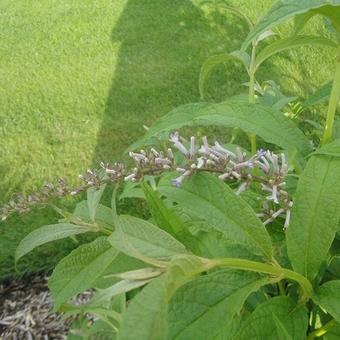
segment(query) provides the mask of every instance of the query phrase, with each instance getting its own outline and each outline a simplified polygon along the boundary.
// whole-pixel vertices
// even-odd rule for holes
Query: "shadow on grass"
[[[233,50],[239,48],[240,43],[247,33],[246,27],[232,16],[225,16],[217,12],[209,13],[205,12],[191,1],[185,0],[151,0],[147,1],[129,0],[117,24],[112,33],[112,42],[120,45],[119,56],[112,85],[108,95],[106,107],[98,137],[94,160],[94,167],[102,160],[112,161],[122,156],[124,149],[144,133],[142,125],[151,125],[157,118],[183,103],[199,101],[198,84],[199,71],[204,60],[211,55]],[[218,68],[212,79],[215,89],[212,98],[219,99],[231,94],[239,92],[240,74],[240,66],[236,65],[227,70]]]

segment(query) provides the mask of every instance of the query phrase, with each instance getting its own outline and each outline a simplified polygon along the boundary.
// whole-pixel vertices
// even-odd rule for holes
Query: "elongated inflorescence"
[[[38,192],[26,196],[22,195],[18,196],[0,209],[0,216],[3,221],[6,217],[15,212],[21,213],[29,211],[34,205],[43,204],[48,204],[51,199],[71,195],[76,195],[85,191],[90,187],[99,187],[104,183],[114,183],[126,181],[138,182],[142,180],[145,175],[160,175],[165,172],[177,172],[178,176],[171,180],[173,185],[180,187],[187,178],[198,172],[211,172],[217,174],[220,180],[237,183],[236,195],[240,194],[255,184],[261,192],[265,193],[266,198],[262,204],[263,208],[257,215],[263,219],[264,224],[270,223],[280,215],[286,215],[285,227],[289,226],[290,210],[292,203],[285,189],[285,178],[288,172],[288,165],[284,154],[277,155],[271,151],[259,150],[256,154],[249,156],[238,147],[233,151],[226,148],[216,141],[213,145],[209,144],[207,137],[202,137],[202,143],[198,145],[195,137],[191,137],[189,141],[185,141],[177,132],[170,135],[172,146],[165,150],[158,150],[151,148],[147,151],[143,150],[128,153],[136,165],[132,168],[120,163],[109,164],[101,163],[101,170],[88,170],[85,174],[78,176],[86,184],[75,187],[69,186],[65,179],[58,180],[57,184],[46,183]]]

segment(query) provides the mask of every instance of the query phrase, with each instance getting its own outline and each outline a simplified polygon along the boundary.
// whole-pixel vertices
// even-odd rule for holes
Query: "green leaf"
[[[119,200],[121,200],[127,198],[140,198],[145,199],[145,197],[143,191],[140,187],[140,183],[136,182],[126,182],[124,185],[122,193],[119,196]]]
[[[238,127],[248,132],[256,134],[266,141],[277,145],[284,149],[292,150],[296,149],[303,155],[307,155],[311,150],[310,143],[304,134],[296,127],[292,121],[280,113],[267,106],[259,104],[249,104],[247,98],[243,96],[237,96],[221,103],[200,103],[184,105],[172,111],[160,119],[156,124],[152,126],[144,137],[129,148],[131,150],[140,148],[146,144],[151,137],[156,136],[165,131],[174,131],[185,126],[207,126],[215,125],[221,127]]]
[[[201,99],[205,98],[204,97],[204,84],[212,71],[217,65],[226,63],[227,62],[233,60],[241,61],[247,69],[250,63],[250,56],[246,52],[242,51],[234,51],[236,52],[222,54],[209,57],[202,65],[199,77],[199,90]]]
[[[144,261],[148,258],[159,260],[170,260],[174,255],[187,253],[185,247],[178,241],[166,232],[154,225],[144,220],[130,216],[121,215],[117,220],[116,227],[116,231],[109,237],[109,241],[112,245],[112,246],[126,254],[140,259]]]
[[[117,206],[117,192],[119,187],[119,183],[115,183],[112,193],[111,202],[111,215],[114,222],[116,221],[118,217]]]
[[[255,40],[256,45],[260,42],[267,39],[268,38],[272,36],[278,35],[276,33],[270,30],[269,30],[267,31],[266,31],[262,33],[257,37],[256,42]],[[242,50],[241,51],[242,53]]]
[[[190,339],[213,339],[223,332],[227,334],[232,326],[234,317],[240,312],[247,297],[262,286],[268,283],[268,279],[254,273],[226,270],[219,270],[196,279],[186,284],[177,291],[171,301],[169,308],[169,339],[183,340]]]
[[[328,143],[315,151],[313,154],[314,155],[325,155],[335,157],[340,157],[340,139],[337,139],[333,141],[329,143]]]
[[[99,189],[95,188],[96,187],[91,187],[87,189],[87,201],[89,213],[89,215],[92,221],[95,221],[96,211],[101,198],[106,187],[106,184],[102,184]]]
[[[326,17],[330,20],[333,30],[334,32],[334,28],[337,35],[338,40],[339,42],[340,34],[340,6],[336,7],[329,5],[328,5],[317,9],[313,11],[315,14],[320,14]]]
[[[248,26],[248,27],[250,31],[253,27],[253,23],[250,18],[241,11],[236,8],[232,6],[230,6],[224,3],[219,3],[218,6],[218,8],[226,9],[229,12],[235,15],[244,21]]]
[[[190,216],[207,222],[225,235],[228,239],[237,244],[243,245],[254,253],[264,256],[268,259],[272,259],[272,249],[270,237],[263,224],[258,218],[250,206],[241,198],[234,193],[227,185],[211,174],[205,173],[200,173],[193,176],[184,184],[182,188],[177,188],[170,184],[160,186],[159,191],[165,196],[178,204]]]
[[[122,280],[116,283],[110,287],[102,290],[99,290],[93,297],[90,302],[91,305],[99,306],[106,302],[110,301],[113,297],[123,293],[125,293],[137,288],[141,287],[153,280],[151,279],[146,279],[144,280]]]
[[[191,236],[188,231],[186,227],[179,218],[174,211],[167,208],[164,203],[160,197],[159,192],[153,190],[149,184],[144,182],[142,185],[144,191],[145,197],[150,208],[152,216],[159,227],[161,228],[182,242],[184,242]]]
[[[122,280],[105,289],[98,289],[98,292],[96,292],[90,302],[91,305],[96,305],[100,306],[109,301],[111,301],[112,297],[116,296],[142,286],[148,283],[155,278],[161,275],[163,271],[157,268],[143,268],[136,270],[113,274],[104,277],[106,278],[113,277],[122,279]]]
[[[304,101],[303,106],[304,108],[308,108],[314,105],[327,101],[330,96],[330,95],[332,88],[332,80],[321,87],[308,98]]]
[[[253,40],[263,32],[297,15],[305,13],[313,9],[316,9],[327,5],[340,6],[340,0],[301,0],[297,1],[295,0],[280,0],[275,3],[264,17],[256,24],[254,28],[249,34],[242,45],[242,49],[245,50],[250,44]]]
[[[255,69],[257,69],[265,60],[274,55],[278,53],[286,50],[290,50],[294,48],[299,47],[306,45],[314,45],[330,47],[337,48],[338,46],[336,43],[329,39],[321,36],[296,35],[294,36],[278,40],[265,47],[261,52],[257,55],[255,63]]]
[[[61,305],[75,295],[88,289],[93,287],[94,282],[101,276],[114,260],[118,253],[118,251],[111,247],[106,237],[101,237],[90,243],[82,245],[73,251],[59,262],[55,268],[51,277],[49,280],[49,287],[55,302],[55,309],[58,310]]]
[[[333,280],[325,283],[320,287],[318,289],[316,293],[312,297],[313,301],[324,309],[328,313],[332,315],[339,323],[340,321],[340,280]]]
[[[309,11],[309,12],[298,15],[294,17],[294,35],[298,35],[307,23],[315,14],[313,11]]]
[[[126,313],[123,314],[123,319],[120,330],[118,335],[118,339],[123,340],[154,340],[167,339],[168,329],[168,322],[167,318],[168,310],[168,302],[176,290],[182,285],[189,281],[192,277],[205,270],[200,260],[190,256],[184,256],[174,260],[168,269],[168,271],[160,277],[154,280],[143,289],[129,304]]]
[[[311,157],[308,162],[304,171],[300,176],[297,188],[291,215],[291,221],[287,233],[287,243],[288,255],[294,270],[302,274],[310,280],[315,278],[322,263],[326,258],[330,247],[335,236],[340,215],[340,159],[320,155]]]
[[[23,256],[35,248],[46,243],[57,240],[65,238],[70,236],[84,233],[94,231],[94,230],[87,226],[82,226],[66,223],[57,224],[44,226],[33,231],[24,238],[19,244],[16,250],[15,255],[15,263]]]
[[[217,229],[212,226],[209,229],[207,221],[198,221],[194,220],[192,223],[196,230],[193,233],[193,237],[190,246],[190,250],[196,255],[208,258],[218,258],[227,257],[240,258],[252,260],[262,260],[253,254],[248,248],[241,245],[230,240],[221,232],[217,231]]]
[[[101,204],[98,204],[96,211],[95,217],[95,221],[107,226],[113,226],[113,219],[111,209]],[[73,214],[78,217],[83,221],[87,222],[91,222],[92,220],[89,213],[88,204],[87,200],[84,200],[77,204]]]
[[[327,333],[323,335],[323,340],[338,340],[340,337],[340,323],[336,323],[336,325],[335,326],[330,328],[327,332]]]
[[[280,340],[294,340],[290,334],[285,326],[275,314],[272,314],[273,319],[276,327],[277,339]]]
[[[274,297],[259,305],[255,310],[242,324],[238,332],[234,338],[235,340],[262,339],[290,339],[286,337],[282,337],[282,331],[278,337],[278,324],[280,329],[283,327],[292,339],[297,340],[305,340],[308,324],[308,316],[306,307],[301,305],[299,306],[289,297],[281,296],[283,297]],[[279,320],[279,324],[274,320]]]

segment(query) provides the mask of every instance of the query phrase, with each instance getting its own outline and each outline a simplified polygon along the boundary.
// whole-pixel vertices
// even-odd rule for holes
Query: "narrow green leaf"
[[[280,0],[275,2],[267,14],[266,13],[255,26],[253,30],[249,33],[242,46],[243,51],[250,45],[253,40],[263,32],[297,15],[305,13],[313,9],[316,9],[327,5],[340,6],[340,0],[298,0],[300,1],[292,0]]]
[[[338,41],[340,42],[339,37],[340,39],[340,6],[335,7],[327,4],[328,5],[319,8],[313,11],[316,14],[320,14],[324,16],[330,20],[332,28],[337,34]]]
[[[106,237],[101,237],[90,243],[82,245],[73,251],[59,262],[55,268],[51,277],[49,280],[49,285],[55,304],[55,309],[58,310],[61,305],[75,295],[93,287],[94,282],[101,276],[114,260],[118,253],[118,251],[111,247]]]
[[[87,201],[89,213],[89,215],[92,221],[95,221],[96,211],[101,198],[106,187],[106,184],[102,184],[99,189],[95,188],[96,187],[91,187],[87,189]]]
[[[252,338],[261,339],[290,339],[285,337],[278,337],[277,328],[278,323],[274,319],[279,320],[279,328],[283,327],[292,339],[297,340],[304,340],[306,336],[308,324],[308,316],[306,307],[301,305],[299,306],[289,297],[281,296],[283,297],[274,297],[259,305],[251,315],[242,323],[239,330],[233,339],[238,340],[247,340]]]
[[[218,8],[226,9],[229,12],[235,15],[244,21],[248,26],[248,27],[250,31],[253,27],[253,23],[250,18],[241,11],[236,8],[232,6],[230,6],[224,3],[219,3],[218,6]]]
[[[340,280],[333,280],[327,282],[322,285],[312,297],[313,301],[320,306],[330,314],[340,323]]]
[[[110,310],[102,308],[90,306],[86,304],[75,305],[69,304],[65,304],[60,308],[60,312],[67,314],[67,316],[71,315],[75,315],[85,313],[89,313],[105,319],[109,317],[118,322],[118,324],[121,320],[121,314],[113,310]]]
[[[291,222],[287,232],[287,245],[289,258],[295,271],[299,272],[312,281],[317,274],[321,264],[326,259],[328,251],[335,236],[340,215],[340,159],[321,155],[319,156],[312,156],[309,160],[304,171],[301,175],[298,184],[291,215]]]
[[[327,38],[319,36],[296,35],[291,37],[281,39],[274,42],[267,46],[260,52],[256,58],[255,65],[255,70],[266,60],[270,57],[278,53],[286,50],[290,50],[294,48],[299,47],[306,45],[313,45],[331,47],[336,48],[339,46],[334,42]]]
[[[199,90],[201,99],[205,98],[204,97],[204,84],[214,68],[219,65],[231,61],[241,61],[247,69],[250,63],[250,56],[246,52],[242,51],[234,51],[236,52],[221,54],[209,57],[202,65],[199,77]]]
[[[106,226],[113,226],[113,222],[112,213],[110,208],[101,204],[98,204],[96,211],[95,217],[95,221],[100,223]],[[77,204],[73,214],[77,217],[78,217],[83,221],[90,223],[92,222],[89,212],[87,199]]]
[[[150,267],[145,267],[147,268],[143,268],[135,270],[119,273],[112,274],[113,277],[115,277],[126,280],[143,280],[147,279],[154,278],[162,274],[162,270],[158,268]]]
[[[187,239],[191,236],[188,231],[186,227],[173,210],[168,209],[160,197],[158,192],[152,189],[148,183],[143,183],[142,185],[146,199],[150,208],[153,217],[157,225],[180,241],[185,243]]]
[[[99,306],[111,300],[113,297],[123,293],[125,293],[137,288],[141,287],[152,281],[152,279],[146,279],[144,280],[122,280],[116,283],[110,287],[102,290],[100,290],[96,293],[94,295],[89,304],[95,306]]]
[[[307,23],[315,14],[313,11],[309,11],[309,12],[298,15],[294,17],[294,35],[299,34],[304,27]]]
[[[308,108],[312,106],[326,101],[329,99],[332,88],[332,80],[321,87],[304,101],[303,106],[304,108]]]
[[[211,174],[205,173],[194,174],[181,188],[176,188],[170,184],[160,186],[159,191],[166,197],[179,204],[181,208],[190,216],[205,221],[225,235],[228,239],[237,244],[241,244],[256,254],[264,256],[268,259],[272,259],[272,249],[270,237],[263,224],[258,218],[250,206],[241,198],[234,193],[227,185]]]
[[[57,240],[65,238],[70,236],[84,233],[89,232],[94,230],[86,226],[81,226],[72,224],[64,223],[57,224],[44,226],[33,231],[24,238],[19,244],[16,250],[15,255],[15,263],[23,256],[35,248],[46,243]]]
[[[340,157],[340,139],[337,139],[333,141],[329,143],[328,143],[320,148],[313,152],[313,155],[325,155],[335,157]]]
[[[126,254],[144,260],[144,257],[160,260],[170,260],[174,255],[187,253],[185,247],[178,241],[166,232],[154,225],[144,220],[130,216],[121,215],[117,220],[116,227],[116,231],[109,237],[109,241],[112,245],[112,246]]]
[[[265,40],[270,37],[277,35],[276,33],[270,30],[266,30],[268,31],[265,31],[258,36],[256,40],[256,44],[257,44],[262,41]],[[242,53],[242,50],[241,51]]]
[[[307,155],[311,150],[310,143],[304,134],[296,127],[292,121],[280,113],[267,106],[259,104],[249,104],[248,99],[243,96],[237,96],[221,103],[202,103],[190,104],[181,106],[158,120],[158,122],[150,128],[145,137],[134,144],[128,150],[138,149],[147,144],[149,139],[166,131],[174,131],[185,126],[210,126],[215,125],[221,127],[238,127],[248,132],[256,134],[268,142],[276,144],[284,149],[291,150],[297,149],[301,155]]]
[[[213,339],[222,332],[228,334],[233,322],[234,317],[240,312],[246,299],[252,292],[256,291],[262,286],[268,283],[268,279],[254,273],[226,270],[219,270],[191,281],[178,289],[170,303],[169,310],[169,339],[183,340],[190,339]]]
[[[114,221],[116,221],[118,217],[117,206],[117,192],[119,187],[119,183],[115,183],[112,193],[111,202],[111,212],[113,220]]]

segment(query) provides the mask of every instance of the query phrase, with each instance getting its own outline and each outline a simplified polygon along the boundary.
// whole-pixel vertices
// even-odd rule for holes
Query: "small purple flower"
[[[193,158],[194,158],[196,152],[195,143],[195,138],[193,135],[190,140],[190,150],[189,152],[191,160]]]
[[[222,153],[226,155],[227,156],[231,157],[235,159],[236,157],[236,155],[232,152],[224,148],[216,141],[214,146],[213,149]]]
[[[187,157],[189,154],[188,150],[186,148],[180,141],[178,132],[175,133],[170,135],[170,141],[173,142],[175,147],[183,154]]]
[[[236,195],[239,195],[247,189],[248,183],[246,182],[242,182],[244,183],[241,183],[236,192]]]
[[[278,196],[277,187],[278,186],[274,185],[272,187],[272,194],[266,198],[271,201],[272,201],[277,204],[279,204]]]

